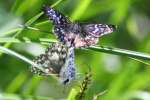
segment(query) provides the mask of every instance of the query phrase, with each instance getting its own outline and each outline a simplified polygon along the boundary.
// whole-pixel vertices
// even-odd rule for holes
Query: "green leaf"
[[[5,92],[10,93],[15,93],[18,89],[19,91],[19,89],[23,84],[26,80],[27,78],[27,74],[22,72],[16,76],[15,79],[12,80],[12,81],[8,86],[5,91]]]
[[[80,0],[80,1],[77,6],[73,13],[72,12],[71,19],[73,20],[77,20],[78,19],[83,15],[87,8],[90,4],[92,0]]]
[[[72,89],[68,96],[67,100],[75,100],[75,96],[76,96],[78,92],[73,88]]]

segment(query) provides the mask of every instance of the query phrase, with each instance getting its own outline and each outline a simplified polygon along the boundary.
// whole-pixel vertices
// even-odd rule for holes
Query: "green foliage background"
[[[42,15],[41,11],[43,4],[49,5],[53,5],[57,9],[74,21],[85,22],[109,23],[113,24],[118,25],[118,31],[108,35],[101,38],[98,44],[99,45],[114,47],[147,53],[150,53],[150,8],[149,10],[150,1],[146,0],[57,0],[0,0],[0,45],[8,48],[12,50],[21,54],[30,59],[34,59],[38,55],[43,52],[47,45],[42,44],[40,41],[41,38],[51,39],[55,39],[55,35],[28,29],[24,29],[17,26],[20,25],[25,25],[34,27],[38,28],[42,30],[51,31],[52,25],[47,19],[47,17]],[[140,62],[124,56],[118,56],[111,54],[102,53],[89,50],[75,49],[75,59],[77,70],[78,75],[76,81],[69,85],[64,87],[54,78],[50,76],[49,77],[45,77],[34,75],[29,72],[30,65],[24,62],[19,59],[6,54],[0,53],[0,100],[6,100],[35,99],[39,100],[68,99],[72,100],[71,95],[73,95],[71,91],[75,90],[77,93],[79,90],[79,82],[82,82],[85,75],[84,73],[88,71],[89,67],[91,67],[92,75],[92,81],[88,88],[86,93],[85,100],[91,100],[94,95],[106,90],[108,91],[97,99],[102,100],[150,100],[150,67],[148,64],[144,64]],[[26,41],[26,43],[20,42],[21,41]]]

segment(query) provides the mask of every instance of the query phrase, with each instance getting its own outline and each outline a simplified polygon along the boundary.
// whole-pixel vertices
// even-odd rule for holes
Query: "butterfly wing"
[[[99,24],[91,24],[73,23],[66,17],[62,14],[56,10],[52,8],[48,7],[44,7],[44,11],[45,13],[53,23],[54,24],[54,28],[53,30],[59,41],[68,46],[69,47],[76,47],[74,48],[85,47],[90,46],[96,44],[98,42],[98,38],[104,35],[112,32],[115,31],[116,27],[115,25]]]
[[[54,9],[47,6],[44,7],[44,12],[49,18],[53,23],[54,27],[53,30],[53,34],[54,32],[56,36],[59,40],[61,42],[65,44],[66,42],[65,38],[65,34],[69,34],[68,29],[70,28],[68,27],[71,23],[71,21],[61,13],[58,11]]]
[[[40,68],[41,66],[43,70],[44,68],[44,72],[43,72],[36,67],[32,66],[31,69],[32,72],[40,75],[50,75],[55,74],[60,80],[63,84],[69,83],[69,82],[75,78],[75,74],[74,59],[74,49],[71,49],[65,46],[61,43],[54,43],[53,45],[46,50],[44,54],[42,54],[35,59],[34,61]]]
[[[60,75],[61,77],[60,76],[60,81],[64,84],[66,84],[70,82],[71,80],[75,79],[75,71],[76,73],[75,69],[74,58],[74,48],[69,48],[68,53],[67,61],[66,62],[64,68],[61,69]]]
[[[74,44],[73,42],[75,48],[86,47],[93,45],[94,45],[98,42],[99,38],[91,36],[92,35],[88,35],[84,37],[82,37],[79,35],[77,35],[74,40]]]
[[[116,26],[115,25],[99,24],[87,24],[83,23],[85,24],[81,23],[83,24],[78,24],[80,28],[78,29],[81,29],[78,34],[74,35],[74,41],[73,43],[75,48],[83,47],[87,47],[93,45],[94,45],[98,42],[99,38],[100,37],[104,35],[112,32],[116,30]]]
[[[81,24],[82,30],[83,33],[84,31],[84,34],[93,36],[94,37],[100,37],[107,34],[114,32],[116,30],[116,26],[115,25],[101,24]]]
[[[55,9],[47,6],[44,6],[43,9],[44,12],[49,18],[53,23],[55,25],[61,25],[59,26],[64,25],[70,23],[70,20],[61,13]]]
[[[43,68],[45,71],[45,73],[40,70],[39,71],[36,67],[32,66],[31,69],[32,72],[35,73],[43,75],[55,74],[57,75],[59,74],[61,69],[65,64],[67,58],[68,48],[60,43],[56,43],[52,44],[52,46],[46,49],[45,53],[44,53],[37,57],[34,61],[38,66]]]

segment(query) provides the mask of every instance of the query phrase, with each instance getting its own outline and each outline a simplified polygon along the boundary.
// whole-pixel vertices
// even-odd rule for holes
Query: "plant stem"
[[[0,46],[0,51],[2,51],[2,52],[16,57],[31,65],[38,68],[39,69],[44,72],[46,71],[41,67],[40,67],[31,60],[25,57],[24,56],[17,53],[11,50],[4,47]]]
[[[31,25],[39,18],[45,13],[43,11],[39,13],[30,19],[25,23],[25,26],[30,26]],[[17,33],[13,35],[14,38],[18,36],[20,34],[21,34],[24,29],[24,28],[20,29],[17,29],[16,31]],[[64,0],[59,0],[57,1],[53,4],[50,6],[52,7],[56,6]],[[7,47],[8,48],[11,44],[12,43],[7,43],[3,45],[5,46],[3,47]],[[2,53],[0,53],[0,56],[2,56]],[[13,32],[12,30],[11,32]]]
[[[92,46],[88,48],[88,49],[100,52],[108,53],[116,55],[126,56],[140,59],[146,60],[150,60],[150,54],[143,53],[129,50],[122,49],[109,47],[103,46],[98,46],[100,47],[96,46]]]
[[[107,53],[116,55],[125,56],[126,56],[138,59],[146,60],[150,60],[150,54],[143,53],[129,50],[116,48],[104,46],[89,46],[91,47],[85,49],[89,50],[93,50],[94,51]],[[46,44],[48,44],[54,42],[59,42],[55,39],[51,39],[43,38],[39,38],[39,40],[37,41],[33,41],[29,39],[28,40],[35,43],[35,42],[39,43],[40,42]],[[18,40],[20,39],[12,38],[13,39],[9,38],[7,39],[7,37],[6,40],[8,41],[0,41],[2,42],[0,43],[2,43],[9,41],[7,40],[10,39],[9,43],[10,41],[11,43],[11,39],[13,43],[19,43],[23,42],[27,43],[27,41],[20,41],[24,39]],[[1,39],[1,40],[5,40],[5,39]],[[13,40],[16,39],[16,41]]]

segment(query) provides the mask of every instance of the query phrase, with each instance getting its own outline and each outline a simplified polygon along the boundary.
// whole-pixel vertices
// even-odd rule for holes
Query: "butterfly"
[[[99,41],[99,37],[100,37],[107,34],[115,31],[116,30],[116,26],[115,25],[99,24],[90,24],[80,23],[72,22],[66,17],[61,13],[53,8],[46,6],[45,5],[43,9],[45,14],[46,15],[47,15],[49,19],[50,20],[51,20],[54,26],[53,31],[56,36],[60,42],[61,42],[69,47],[79,48],[81,47],[85,47],[89,46],[94,45]]]
[[[42,54],[37,57],[34,61],[34,63],[43,69],[44,69],[44,72],[38,69],[37,67],[33,66],[31,68],[31,72],[35,73],[36,74],[49,76],[47,75],[56,75],[59,79],[61,83],[66,84],[70,82],[71,80],[75,79],[75,72],[74,55],[74,48],[69,48],[61,43],[53,43],[51,46],[46,49],[45,53]]]

